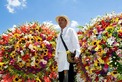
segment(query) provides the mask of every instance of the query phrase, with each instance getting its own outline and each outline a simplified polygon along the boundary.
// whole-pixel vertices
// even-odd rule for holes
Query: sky
[[[74,27],[78,25],[84,26],[85,24],[90,22],[91,19],[96,17],[100,15],[101,16],[105,15],[106,13],[110,13],[114,12],[117,13],[117,14],[122,12],[122,0],[0,0],[0,34],[1,34],[7,31],[7,29],[11,28],[16,25],[18,26],[21,25],[26,24],[24,23],[29,22],[27,23],[37,21],[41,24],[44,22],[50,22],[54,24],[57,24],[55,20],[55,17],[59,15],[64,15],[68,16],[71,22],[71,26]]]

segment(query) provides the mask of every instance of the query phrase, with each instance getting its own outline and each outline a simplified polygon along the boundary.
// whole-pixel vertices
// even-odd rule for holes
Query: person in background
[[[76,31],[72,28],[68,27],[70,23],[70,21],[68,17],[64,15],[60,15],[62,16],[57,16],[56,18],[56,22],[57,22],[61,29],[56,41],[56,48],[55,59],[57,62],[58,68],[59,82],[74,82],[74,78],[75,74],[73,64],[68,62],[67,59],[67,55],[66,50],[62,42],[61,37],[61,35],[63,39],[69,50],[69,51],[74,52],[76,50],[75,60],[77,61],[79,57],[80,53],[80,47],[78,37]]]

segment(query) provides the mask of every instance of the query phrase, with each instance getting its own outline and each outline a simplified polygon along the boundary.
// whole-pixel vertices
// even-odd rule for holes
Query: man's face
[[[67,24],[67,20],[65,18],[61,17],[58,19],[58,23],[61,28],[65,28]]]

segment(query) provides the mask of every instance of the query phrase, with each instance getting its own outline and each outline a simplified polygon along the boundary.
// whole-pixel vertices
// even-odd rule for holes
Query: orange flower
[[[14,35],[16,33],[21,34],[22,33],[20,29],[18,28],[16,28],[13,33]]]

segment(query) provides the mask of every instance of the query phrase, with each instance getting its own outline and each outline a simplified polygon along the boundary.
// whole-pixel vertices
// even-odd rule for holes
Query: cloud
[[[42,23],[48,26],[54,26],[54,30],[55,29],[59,30],[60,29],[59,25],[51,23],[53,22],[51,21],[45,21]]]
[[[26,6],[26,0],[7,0],[7,5],[6,6],[9,12],[11,13],[15,13],[15,8],[20,8],[18,7],[22,8]]]
[[[72,20],[71,22],[71,26],[69,27],[75,28],[79,25],[77,21]]]
[[[71,23],[70,27],[76,30],[77,31],[80,29],[76,27],[80,26],[79,25],[77,21],[72,20]]]

